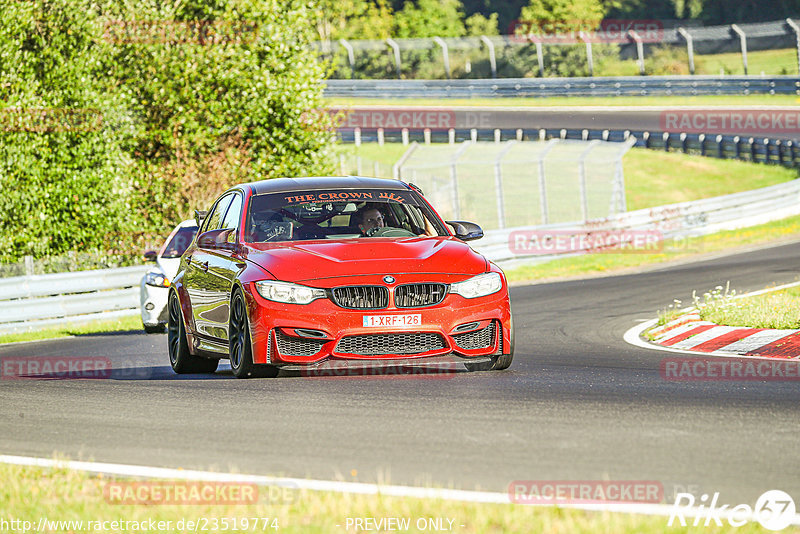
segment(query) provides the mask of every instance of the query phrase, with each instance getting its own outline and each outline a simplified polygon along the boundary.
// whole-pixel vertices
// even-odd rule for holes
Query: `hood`
[[[177,274],[180,264],[181,258],[168,258],[158,257],[156,263],[157,266],[161,271],[171,282]]]
[[[358,275],[401,273],[479,274],[486,271],[486,259],[471,249],[468,245],[452,237],[416,237],[407,239],[384,238],[353,239],[330,241],[312,241],[293,243],[266,243],[248,244],[246,250],[247,258],[268,271],[279,280],[298,282],[316,279]]]

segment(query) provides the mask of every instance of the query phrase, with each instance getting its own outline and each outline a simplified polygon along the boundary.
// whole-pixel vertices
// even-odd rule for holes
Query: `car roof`
[[[381,178],[350,176],[344,177],[313,177],[291,178],[278,178],[243,184],[239,187],[249,187],[254,194],[258,194],[312,190],[347,189],[377,189],[406,190],[410,189],[408,185],[398,180]]]

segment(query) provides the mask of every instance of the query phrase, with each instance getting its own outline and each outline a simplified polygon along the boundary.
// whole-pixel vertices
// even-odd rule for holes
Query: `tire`
[[[177,294],[173,290],[169,298],[169,315],[167,332],[168,336],[168,346],[170,362],[173,369],[177,374],[188,374],[211,373],[215,372],[218,366],[219,360],[204,358],[190,354],[187,339],[184,321]]]
[[[231,302],[230,311],[229,336],[229,355],[232,372],[236,378],[256,378],[260,377],[271,378],[277,376],[279,368],[269,365],[259,365],[253,363],[252,352],[252,347],[249,324],[244,297],[241,291],[237,288],[234,292]]]
[[[515,339],[513,322],[512,318],[510,330],[510,349],[509,354],[498,354],[491,356],[491,362],[471,363],[464,363],[469,372],[494,371],[505,370],[510,366],[513,360],[514,352]]]
[[[144,331],[148,334],[157,334],[164,333],[165,329],[165,325],[161,324],[157,324],[159,325],[143,325],[144,329]]]

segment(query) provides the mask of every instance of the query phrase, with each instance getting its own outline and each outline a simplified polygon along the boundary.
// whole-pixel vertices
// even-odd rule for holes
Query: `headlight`
[[[151,272],[146,273],[145,282],[146,284],[151,286],[158,287],[169,287],[170,283],[169,279],[163,274],[159,272]]]
[[[451,284],[449,292],[458,294],[465,298],[475,298],[489,295],[497,292],[502,289],[502,277],[497,273],[491,272],[475,276],[464,281]]]
[[[260,281],[255,283],[258,293],[265,299],[278,302],[296,304],[307,304],[319,298],[326,298],[326,293],[324,289],[314,288],[286,282],[278,281]]]

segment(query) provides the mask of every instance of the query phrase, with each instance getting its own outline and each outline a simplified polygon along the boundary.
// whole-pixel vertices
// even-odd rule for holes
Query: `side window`
[[[221,225],[220,228],[229,228],[237,230],[231,233],[228,238],[228,242],[235,242],[237,236],[241,218],[242,196],[238,194],[234,194],[233,199],[229,207]]]
[[[225,213],[232,200],[233,195],[227,195],[219,200],[213,209],[213,211],[209,214],[202,230],[204,232],[222,228],[221,224]]]

